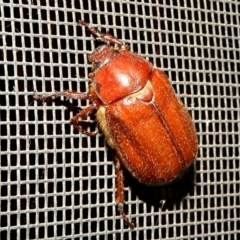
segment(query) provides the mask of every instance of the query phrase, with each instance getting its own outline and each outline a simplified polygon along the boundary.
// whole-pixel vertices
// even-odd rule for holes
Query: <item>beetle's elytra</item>
[[[44,101],[58,97],[63,96],[76,99],[88,99],[93,103],[70,120],[73,126],[82,133],[91,136],[96,134],[81,128],[79,120],[96,111],[96,118],[109,146],[116,150],[116,169],[117,191],[116,202],[119,210],[123,218],[130,228],[135,228],[126,216],[123,207],[124,203],[123,184],[123,166],[140,182],[147,185],[158,185],[169,183],[182,174],[193,161],[197,153],[198,144],[195,129],[190,116],[188,112],[175,94],[166,75],[159,69],[153,67],[152,64],[143,58],[129,51],[129,47],[113,36],[107,33],[102,33],[83,21],[79,21],[79,24],[87,27],[96,38],[106,43],[97,48],[88,57],[93,66],[93,72],[88,75],[92,80],[88,93],[75,92],[66,90],[48,95],[39,96],[34,93],[34,99]]]

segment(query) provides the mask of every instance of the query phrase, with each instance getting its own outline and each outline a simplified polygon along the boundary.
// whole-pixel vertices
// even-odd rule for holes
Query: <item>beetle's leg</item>
[[[79,119],[85,118],[86,117],[93,112],[96,108],[94,105],[91,105],[81,111],[76,115],[72,118],[71,117],[70,122],[74,127],[76,129],[83,134],[87,135],[88,136],[94,136],[98,133],[93,132],[89,132],[82,128],[79,123]]]
[[[93,97],[94,91],[92,90],[91,89],[90,93],[83,93],[74,91],[64,90],[61,92],[57,91],[54,93],[46,95],[37,95],[35,91],[33,95],[34,100],[38,100],[43,101],[53,100],[57,98],[58,97],[63,96],[69,99],[78,99],[82,100],[82,99],[86,100],[88,99],[93,100],[95,96],[95,94]],[[94,132],[89,132],[82,128],[79,123],[79,119],[83,118],[89,115],[93,110],[97,108],[97,105],[98,103],[96,99],[96,103],[95,105],[91,105],[85,109],[81,111],[76,115],[72,118],[70,119],[70,123],[80,132],[88,136],[94,136],[97,134]]]
[[[108,33],[103,33],[99,31],[99,30],[95,28],[90,26],[89,24],[82,20],[79,20],[78,23],[78,25],[82,25],[89,29],[89,30],[92,34],[96,36],[97,39],[110,44],[116,44],[120,46],[124,46],[124,45],[119,39]]]
[[[120,213],[127,225],[132,229],[134,228],[134,224],[131,222],[129,220],[125,213],[124,208],[124,190],[123,192],[124,184],[124,179],[122,167],[121,161],[117,155],[115,159],[116,171],[116,184],[117,188],[116,201],[117,206]]]
[[[63,96],[69,99],[81,99],[86,100],[90,98],[90,95],[87,93],[76,92],[76,91],[63,90],[62,92],[57,91],[54,93],[46,95],[37,95],[35,91],[33,95],[34,100],[39,100],[44,101],[53,100],[59,97]]]

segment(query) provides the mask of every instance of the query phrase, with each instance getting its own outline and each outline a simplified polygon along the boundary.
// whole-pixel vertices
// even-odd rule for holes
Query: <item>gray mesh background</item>
[[[106,1],[0,0],[0,52],[1,68],[0,72],[1,116],[0,128],[1,134],[0,188],[0,239],[7,239],[240,239],[240,166],[239,161],[240,101],[240,49],[240,4],[238,0],[232,1],[165,1],[116,0]],[[40,93],[64,89],[87,91],[89,82],[87,75],[92,68],[86,57],[99,44],[84,28],[75,26],[78,19],[84,19],[104,31],[109,31],[129,45],[133,51],[150,60],[155,66],[160,67],[167,73],[177,93],[190,111],[198,133],[199,145],[198,157],[188,172],[179,180],[167,186],[149,188],[140,184],[126,172],[125,184],[126,206],[127,215],[136,223],[136,228],[132,231],[125,226],[115,206],[115,175],[112,152],[108,149],[101,134],[91,138],[77,133],[69,123],[69,118],[80,109],[76,107],[85,108],[89,103],[85,101],[68,101],[61,99],[48,103],[34,102],[32,96],[34,89]],[[84,126],[94,131],[95,127],[94,118],[88,118]]]

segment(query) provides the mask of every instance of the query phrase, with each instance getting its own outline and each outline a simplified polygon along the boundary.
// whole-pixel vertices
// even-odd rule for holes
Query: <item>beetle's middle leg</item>
[[[33,95],[34,100],[38,101],[38,100],[42,101],[46,101],[53,100],[59,97],[63,96],[67,98],[68,99],[73,99],[86,100],[88,99],[93,100],[94,91],[91,88],[89,92],[90,93],[83,93],[74,91],[64,90],[60,92],[61,91],[57,91],[51,94],[39,95],[35,94],[37,93],[35,91]],[[94,132],[89,132],[81,127],[78,120],[86,117],[94,111],[97,107],[97,101],[95,105],[91,105],[85,109],[81,111],[72,118],[70,119],[70,123],[80,132],[88,136],[94,136],[97,134]]]
[[[124,184],[124,178],[123,174],[122,165],[121,161],[117,155],[116,155],[115,159],[116,173],[116,184],[117,188],[116,201],[117,206],[120,213],[127,225],[132,229],[134,229],[134,224],[131,222],[130,221],[126,215],[124,209],[124,190],[123,192]]]
[[[79,123],[79,119],[85,118],[86,117],[93,112],[96,108],[94,105],[91,105],[81,111],[73,117],[70,120],[70,122],[74,127],[76,129],[83,134],[84,134],[88,136],[94,136],[97,134],[94,132],[89,132],[81,127]]]

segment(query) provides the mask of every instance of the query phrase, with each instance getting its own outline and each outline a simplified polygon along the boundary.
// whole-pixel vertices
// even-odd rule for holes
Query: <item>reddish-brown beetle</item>
[[[102,33],[82,20],[77,23],[85,26],[100,40],[107,43],[94,50],[94,52],[87,57],[93,63],[93,72],[88,75],[93,80],[88,93],[75,92],[66,90],[48,95],[39,96],[34,93],[34,99],[44,101],[62,96],[75,99],[89,99],[94,103],[83,110],[71,119],[73,126],[82,133],[92,137],[95,133],[89,132],[81,128],[79,120],[96,110],[96,118],[109,146],[116,150],[116,171],[117,191],[116,202],[121,215],[130,228],[135,228],[126,216],[124,211],[123,176],[122,166],[124,166],[138,181],[147,185],[159,185],[171,182],[182,174],[193,161],[197,152],[197,139],[195,129],[189,114],[174,92],[166,75],[159,69],[152,67],[151,63],[136,54],[129,51],[129,47],[113,36],[107,33]]]

